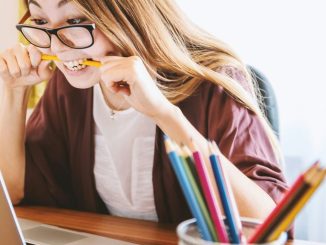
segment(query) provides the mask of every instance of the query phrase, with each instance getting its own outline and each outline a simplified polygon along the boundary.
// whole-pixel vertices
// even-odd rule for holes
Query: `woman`
[[[15,204],[22,203],[53,206],[106,213],[114,215],[167,222],[179,222],[191,216],[168,160],[163,144],[163,132],[176,141],[188,145],[193,141],[207,155],[206,138],[216,140],[223,155],[223,164],[228,174],[241,215],[262,219],[271,211],[286,189],[284,178],[279,166],[280,157],[276,140],[257,103],[254,86],[245,66],[229,48],[189,22],[172,0],[108,1],[80,0],[29,0],[27,4],[30,12],[32,25],[21,25],[17,27],[32,44],[28,46],[18,45],[2,53],[0,57],[0,67],[3,89],[0,123],[0,168],[6,180],[11,198]],[[44,94],[25,127],[27,101],[31,85],[51,79]],[[41,53],[56,55],[63,62],[55,62],[57,69],[53,70],[47,61],[41,60]],[[81,64],[86,58],[102,62],[101,69]]]

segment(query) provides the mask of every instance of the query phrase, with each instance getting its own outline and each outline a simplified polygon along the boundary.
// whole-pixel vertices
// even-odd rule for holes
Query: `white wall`
[[[195,23],[214,34],[218,38],[228,43],[235,49],[245,62],[258,68],[269,78],[275,90],[278,101],[280,113],[281,141],[286,159],[286,173],[291,184],[296,176],[316,159],[322,159],[326,164],[326,77],[325,73],[326,41],[326,2],[322,0],[276,0],[272,1],[252,0],[243,1],[239,0],[178,0],[181,6]],[[297,219],[296,234],[299,238],[326,242],[326,187],[325,183]]]
[[[18,11],[18,0],[0,0],[0,21],[1,25],[0,44],[0,52],[1,52],[5,51],[3,50],[10,47],[17,42],[17,32],[15,26],[16,23],[17,25]]]

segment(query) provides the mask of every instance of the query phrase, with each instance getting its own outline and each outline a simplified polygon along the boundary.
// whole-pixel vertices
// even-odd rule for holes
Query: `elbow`
[[[17,189],[15,190],[9,191],[10,198],[13,205],[16,205],[20,204],[24,197],[24,190],[22,189]]]
[[[21,195],[17,195],[12,198],[11,199],[11,200],[14,206],[15,205],[19,205],[22,200],[23,200],[24,196],[24,194],[19,194]]]
[[[17,205],[23,200],[25,193],[24,194],[25,191],[24,178],[22,178],[20,173],[16,174],[14,174],[6,169],[4,170],[2,175],[5,189],[7,189],[7,192],[11,201],[13,205]],[[1,175],[1,171],[0,173]]]

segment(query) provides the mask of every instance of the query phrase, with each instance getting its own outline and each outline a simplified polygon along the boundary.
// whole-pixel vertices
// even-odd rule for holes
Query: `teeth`
[[[87,66],[83,64],[82,63],[87,60],[85,59],[82,59],[78,60],[73,60],[71,61],[63,62],[64,64],[69,70],[76,71],[83,69]]]

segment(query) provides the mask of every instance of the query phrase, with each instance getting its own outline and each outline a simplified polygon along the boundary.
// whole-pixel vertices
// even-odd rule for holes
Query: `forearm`
[[[237,204],[239,208],[239,212],[241,216],[263,219],[267,216],[274,207],[275,204],[269,195],[255,183],[246,176],[227,159],[222,155],[222,161],[223,167],[229,177],[230,182],[235,198]],[[206,140],[191,124],[177,107],[171,106],[165,110],[162,114],[154,119],[158,126],[170,137],[178,143],[182,143],[186,145],[191,145],[192,142],[196,144],[201,152],[208,157],[209,154]]]
[[[23,88],[11,89],[3,86],[1,90],[0,117],[0,169],[6,182],[8,189],[10,195],[13,203],[18,203],[23,196],[25,167],[25,148],[24,144],[25,138],[25,125],[27,104],[30,88]]]
[[[272,198],[259,186],[253,181],[245,175],[233,164],[226,158],[222,156],[223,165],[223,169],[225,170],[229,177],[232,188],[239,210],[240,215],[244,217],[249,217],[264,220],[268,214],[269,215],[276,205]]]

